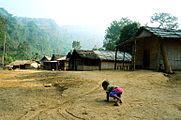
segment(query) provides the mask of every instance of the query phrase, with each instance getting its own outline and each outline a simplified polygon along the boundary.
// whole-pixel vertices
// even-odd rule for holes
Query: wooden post
[[[124,49],[125,45],[123,48],[123,70],[125,70],[124,61],[125,63],[125,47]]]
[[[163,58],[164,65],[165,71],[165,72],[169,74],[173,73],[171,66],[168,59],[167,51],[166,46],[164,41],[162,39],[161,46],[161,50]]]
[[[3,49],[2,62],[2,66],[4,69],[4,65],[5,55],[5,51],[6,47],[5,49],[6,39],[6,33],[4,31],[4,36]]]
[[[133,71],[135,71],[135,67],[136,59],[136,37],[134,41],[134,46],[133,59]]]
[[[116,71],[117,63],[117,54],[118,48],[116,46],[115,58],[115,63],[114,68]]]

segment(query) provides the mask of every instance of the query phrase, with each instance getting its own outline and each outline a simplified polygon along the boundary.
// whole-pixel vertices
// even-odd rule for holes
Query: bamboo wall
[[[89,65],[79,65],[81,64],[77,65],[77,70],[114,70],[114,68],[115,62],[113,61],[101,61],[101,66],[97,65],[94,66],[92,65],[87,66]],[[125,63],[124,66],[125,66],[125,70],[130,70],[131,63]],[[118,62],[117,65],[117,69],[122,69],[123,63],[122,62]]]
[[[153,69],[157,69],[158,65],[158,58],[157,60],[158,56],[159,46],[159,41],[155,38],[143,38],[145,39],[141,39],[137,40],[136,47],[136,68],[140,68]],[[149,52],[149,58],[148,58],[150,60],[148,60],[149,64],[145,67],[143,63],[144,63],[144,59],[147,59],[147,58],[144,58],[144,52],[145,50]]]
[[[168,44],[166,44],[168,56],[169,61],[171,66],[173,70],[181,70],[181,40],[179,39],[175,40],[166,40],[166,43]]]
[[[108,62],[110,61],[102,61],[101,64],[101,70],[114,70],[115,62],[113,61]],[[116,65],[116,69],[118,70],[122,70],[123,68],[123,62],[117,62]],[[124,69],[126,70],[130,70],[131,66],[131,63],[124,63]]]
[[[77,68],[77,70],[89,70],[87,71],[92,70],[99,70],[99,66],[92,66],[82,65],[78,65]]]
[[[145,39],[140,40],[142,39],[137,40],[136,51],[136,67],[139,68],[144,68],[143,61],[144,54],[144,50],[148,50],[150,53],[149,58],[150,56],[149,63],[149,67],[145,68],[147,69],[151,69],[158,70],[160,65],[161,65],[161,68],[164,69],[163,59],[160,48],[160,40],[162,39],[154,38],[143,38]],[[181,40],[177,39],[178,40],[170,39],[164,39],[165,43],[166,43],[166,47],[169,61],[171,66],[173,70],[181,70]]]

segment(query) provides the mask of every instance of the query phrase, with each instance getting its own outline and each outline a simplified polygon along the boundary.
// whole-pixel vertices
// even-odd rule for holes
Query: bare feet
[[[119,106],[120,105],[119,101],[116,101],[114,105],[115,106]]]

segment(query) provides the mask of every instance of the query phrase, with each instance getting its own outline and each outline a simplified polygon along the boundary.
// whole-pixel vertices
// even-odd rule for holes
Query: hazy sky
[[[14,15],[20,17],[46,18],[51,18],[55,20],[59,25],[64,25],[91,24],[98,25],[106,27],[110,25],[110,23],[114,20],[118,20],[122,17],[127,17],[134,21],[138,21],[139,22],[143,25],[150,22],[150,16],[151,16],[156,12],[165,12],[170,13],[174,16],[178,17],[179,23],[181,26],[181,6],[180,8],[181,3],[180,0],[0,0],[0,7],[4,8]]]

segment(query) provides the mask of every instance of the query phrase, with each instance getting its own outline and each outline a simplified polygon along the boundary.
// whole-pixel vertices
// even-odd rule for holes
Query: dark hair
[[[104,85],[108,86],[109,84],[109,82],[107,81],[103,81],[102,84],[102,86],[106,86]]]

